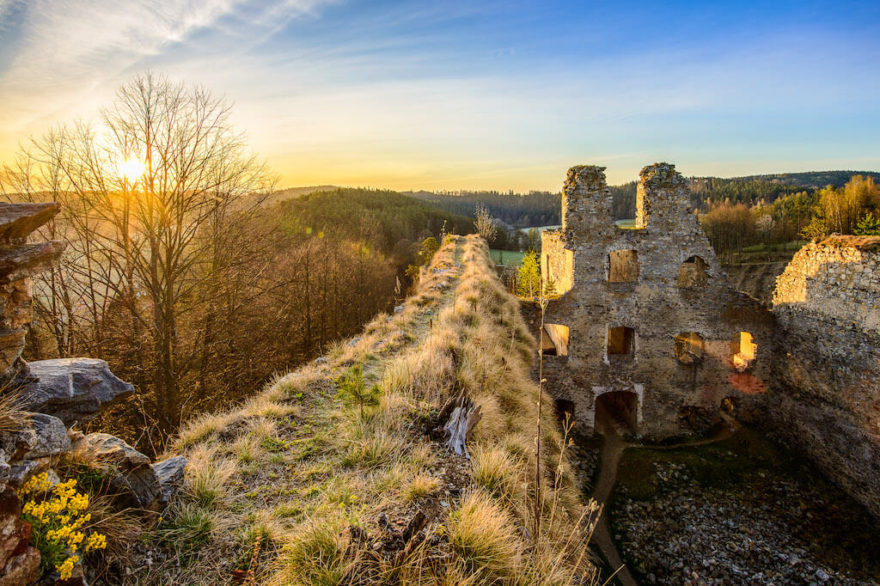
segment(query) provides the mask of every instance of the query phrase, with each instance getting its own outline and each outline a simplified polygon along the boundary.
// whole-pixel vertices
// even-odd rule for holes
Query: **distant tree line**
[[[527,194],[505,193],[494,191],[481,191],[465,192],[454,195],[420,191],[405,193],[423,201],[429,202],[442,209],[458,215],[473,216],[475,208],[479,205],[487,209],[491,217],[504,223],[509,228],[526,228],[536,226],[558,225],[561,221],[561,194],[548,192],[534,191]]]
[[[820,189],[802,190],[782,195],[770,203],[759,199],[752,206],[740,201],[725,200],[711,203],[708,211],[700,216],[701,223],[715,250],[720,254],[740,252],[749,247],[772,249],[798,240],[819,238],[833,233],[859,235],[880,235],[880,188],[872,176],[854,175],[843,186],[835,187],[830,185]]]

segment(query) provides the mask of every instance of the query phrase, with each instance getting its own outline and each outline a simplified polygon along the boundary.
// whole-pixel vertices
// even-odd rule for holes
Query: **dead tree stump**
[[[464,454],[467,458],[470,458],[467,448],[467,438],[474,427],[482,418],[481,407],[477,405],[467,396],[462,392],[448,401],[441,410],[437,420],[442,423],[446,419],[442,429],[446,436],[446,444],[449,449],[460,455]]]

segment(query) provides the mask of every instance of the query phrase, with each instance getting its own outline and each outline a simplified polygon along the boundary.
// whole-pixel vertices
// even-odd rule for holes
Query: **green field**
[[[505,250],[491,249],[490,254],[492,259],[497,265],[514,266],[519,266],[525,253],[520,251],[509,251]]]

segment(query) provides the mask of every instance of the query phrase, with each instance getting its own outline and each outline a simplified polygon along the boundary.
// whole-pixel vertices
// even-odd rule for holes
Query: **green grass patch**
[[[636,222],[634,218],[630,219],[623,219],[615,221],[615,224],[618,228],[628,230],[636,230]]]
[[[491,259],[495,262],[496,265],[513,266],[519,266],[522,262],[523,257],[526,253],[519,251],[510,251],[506,250],[492,249],[490,252]]]

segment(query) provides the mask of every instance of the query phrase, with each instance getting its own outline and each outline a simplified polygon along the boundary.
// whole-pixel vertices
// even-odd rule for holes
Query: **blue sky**
[[[11,158],[18,143],[61,122],[93,118],[125,79],[147,70],[202,85],[234,102],[234,123],[247,134],[250,146],[280,175],[282,185],[336,184],[410,188],[559,189],[568,166],[583,163],[606,164],[612,184],[635,179],[640,167],[660,159],[674,162],[686,175],[740,175],[767,172],[830,169],[880,169],[880,2],[729,2],[405,2],[298,0],[178,0],[129,2],[122,0],[0,0],[0,162]]]

